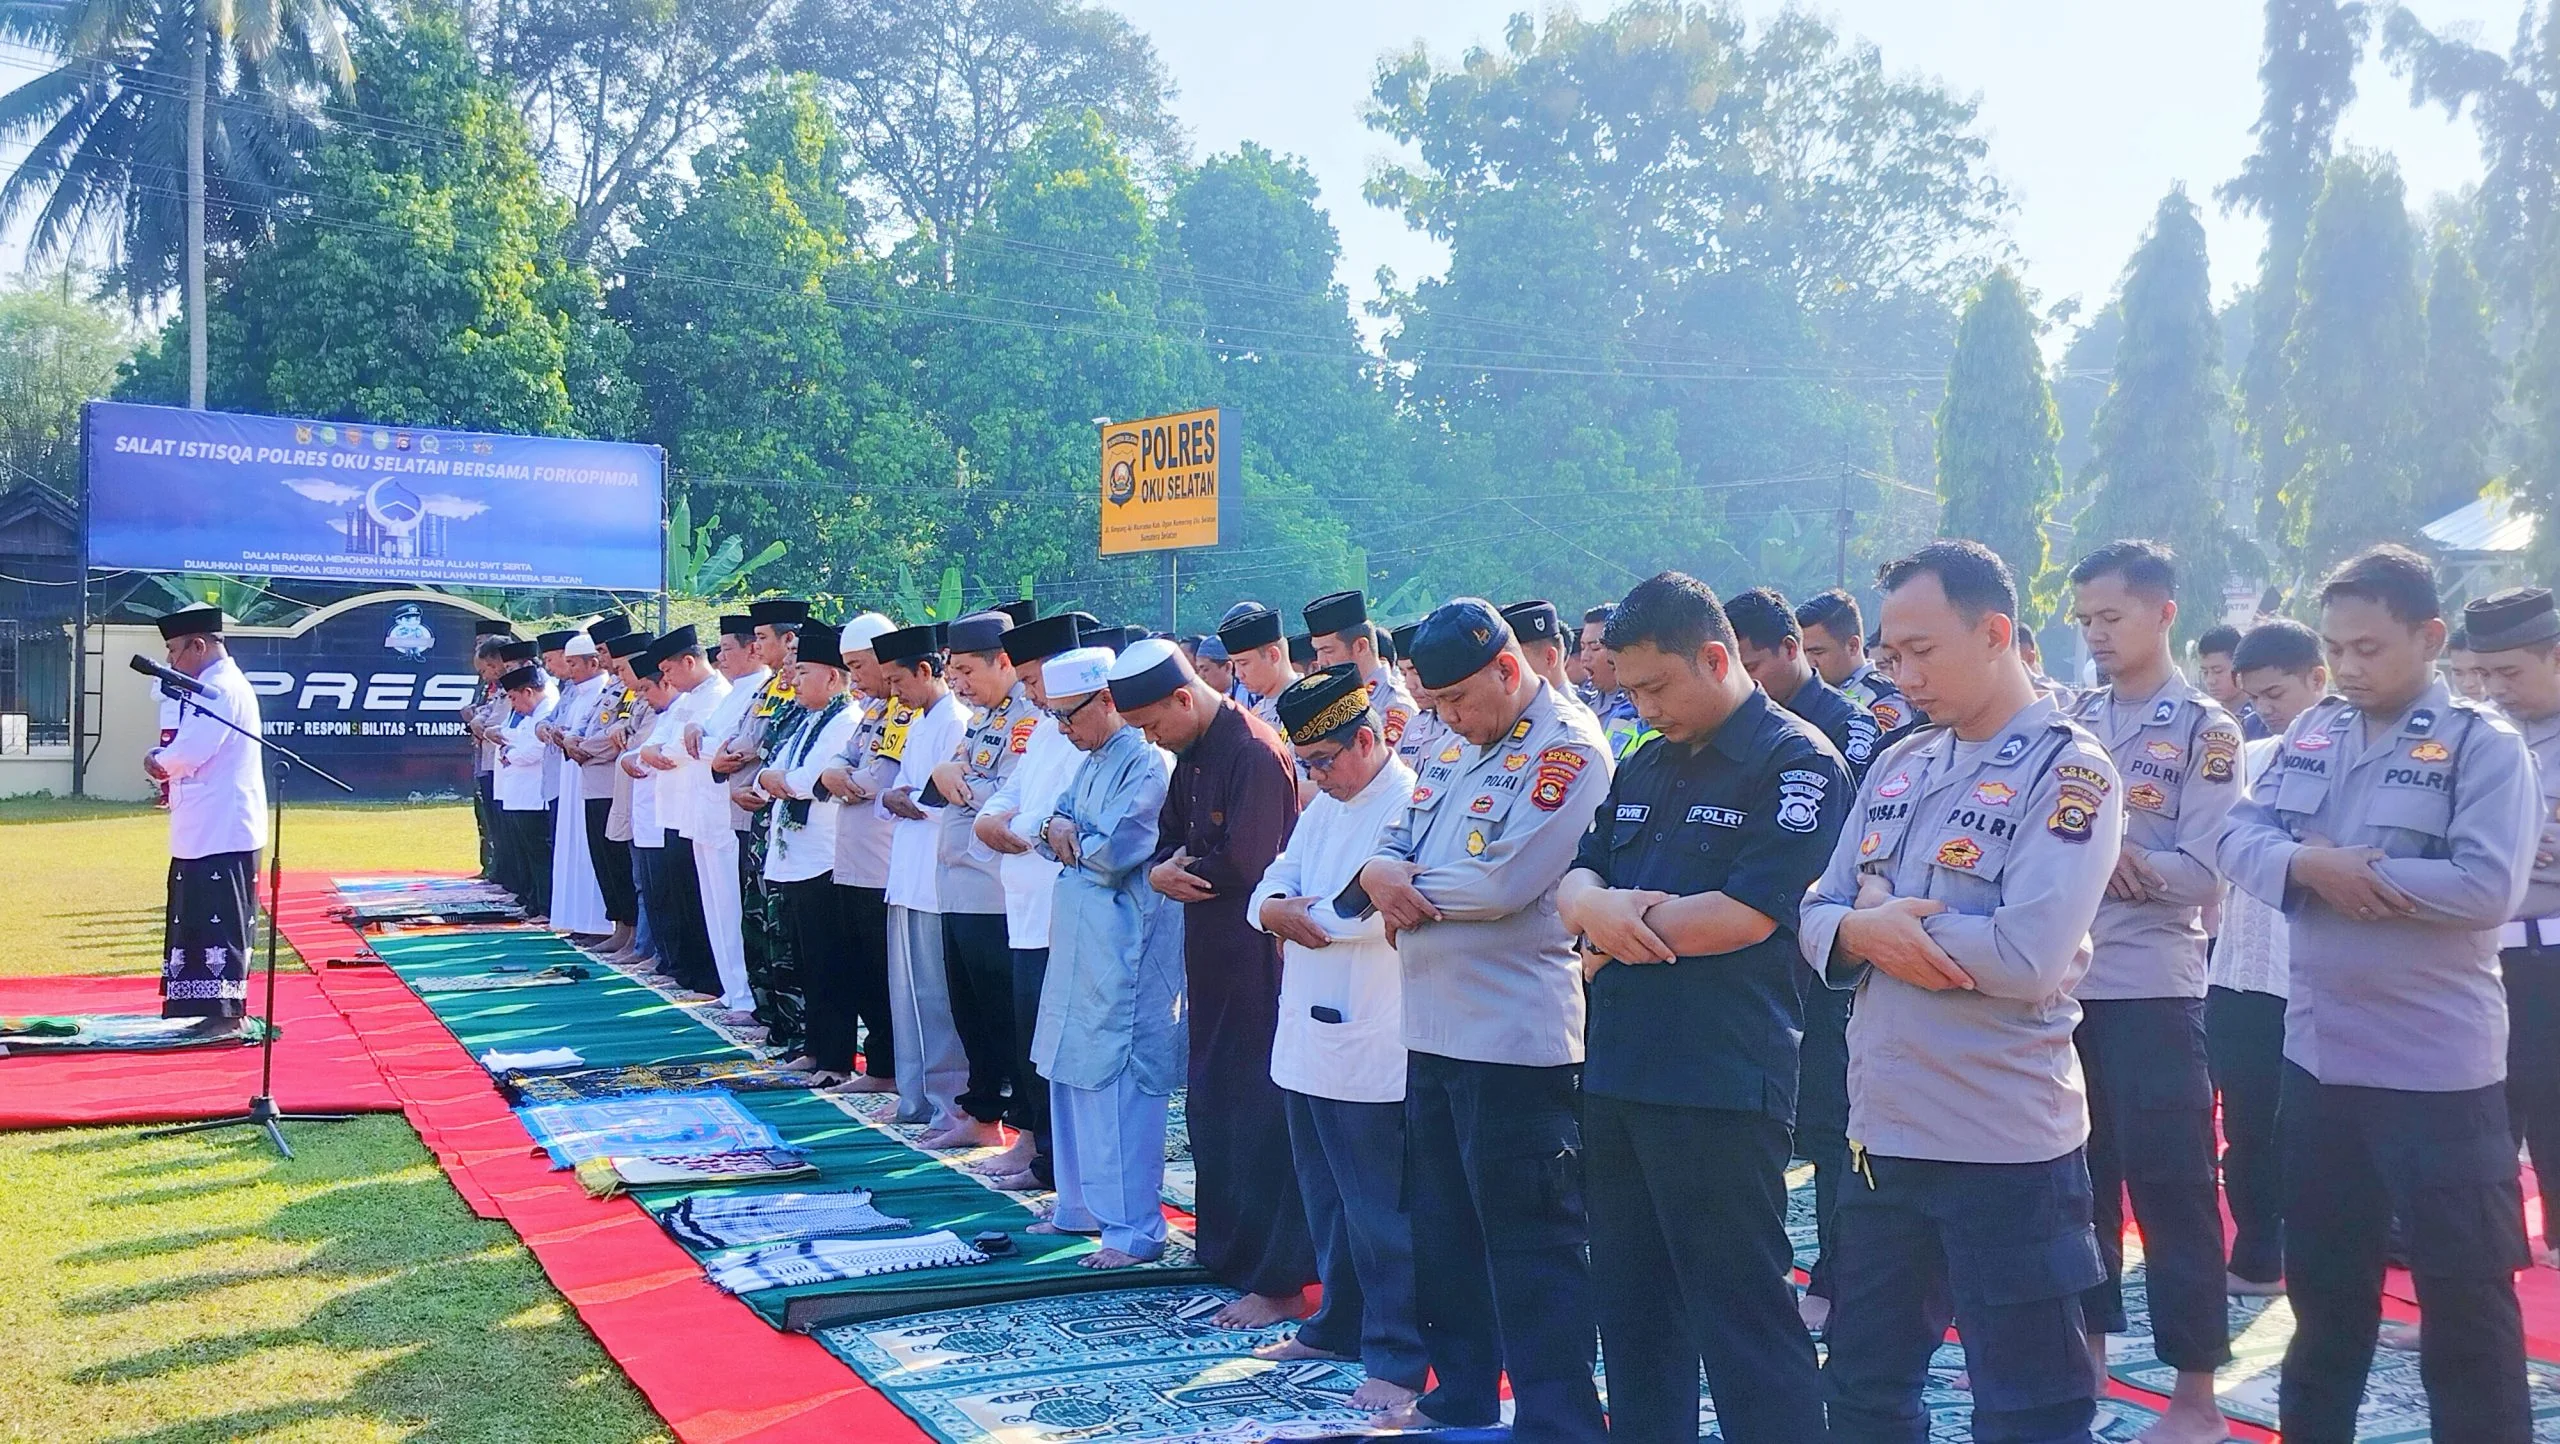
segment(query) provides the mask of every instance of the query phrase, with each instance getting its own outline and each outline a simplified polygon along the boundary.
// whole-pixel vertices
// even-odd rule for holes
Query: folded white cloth
[[[493,1074],[515,1071],[535,1072],[582,1068],[586,1063],[578,1049],[568,1047],[555,1047],[545,1049],[514,1051],[491,1049],[483,1053],[478,1061]]]

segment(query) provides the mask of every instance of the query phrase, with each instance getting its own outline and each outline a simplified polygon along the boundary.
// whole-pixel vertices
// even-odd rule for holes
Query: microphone
[[[202,696],[211,695],[212,689],[196,679],[165,665],[153,662],[141,655],[135,654],[129,660],[130,669],[136,673],[154,678],[174,695],[179,692]]]

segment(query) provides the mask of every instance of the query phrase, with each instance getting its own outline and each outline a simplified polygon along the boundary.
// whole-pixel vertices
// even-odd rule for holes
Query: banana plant
[[[902,622],[909,625],[953,621],[965,614],[963,569],[956,565],[947,566],[941,571],[936,594],[930,601],[924,596],[913,571],[907,564],[900,562],[894,596]]]
[[[667,587],[672,597],[709,599],[744,591],[748,576],[787,553],[787,543],[772,541],[751,558],[746,555],[744,540],[734,535],[714,539],[720,523],[716,514],[696,527],[692,522],[689,500],[681,497],[674,503],[667,534]]]

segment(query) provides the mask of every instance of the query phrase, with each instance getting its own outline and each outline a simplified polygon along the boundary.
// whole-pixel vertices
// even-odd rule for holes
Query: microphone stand
[[[273,779],[270,789],[270,820],[264,1008],[259,1084],[244,1113],[150,1130],[143,1137],[162,1137],[243,1127],[261,1128],[277,1151],[288,1160],[294,1156],[280,1125],[285,1122],[322,1123],[349,1121],[352,1115],[288,1113],[279,1109],[273,1097],[274,1052],[277,1035],[275,1016],[282,844],[281,839],[285,783],[296,765],[345,792],[354,792],[353,786],[285,747],[247,729],[202,704],[199,696],[163,683],[161,690],[180,703],[182,719],[187,707],[247,739],[273,757]]]

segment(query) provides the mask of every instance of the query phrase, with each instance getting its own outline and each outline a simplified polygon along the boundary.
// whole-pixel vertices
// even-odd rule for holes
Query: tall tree
[[[267,203],[292,172],[292,152],[310,136],[312,92],[353,78],[334,0],[271,0],[243,8],[218,0],[9,0],[0,6],[0,37],[55,57],[59,65],[0,97],[0,140],[31,140],[31,151],[0,187],[0,225],[38,204],[29,249],[37,260],[57,256],[94,227],[108,231],[115,245],[109,278],[141,304],[180,284],[187,331],[189,404],[201,409],[207,393],[207,247],[262,233]]]
[[[946,278],[954,267],[952,250],[1006,177],[1015,157],[1054,115],[1092,111],[1117,146],[1145,169],[1167,172],[1181,160],[1182,134],[1166,108],[1173,86],[1146,37],[1119,15],[1087,0],[799,0],[785,52],[788,62],[824,77],[861,163],[859,183],[939,246]]]
[[[2291,439],[2297,467],[2283,489],[2290,538],[2299,548],[2303,575],[2316,575],[2358,547],[2380,540],[2405,540],[2412,526],[2419,397],[2424,380],[2425,324],[2417,277],[2417,240],[2398,169],[2387,157],[2350,152],[2332,161],[2305,240],[2294,329],[2286,341],[2286,407],[2296,426]]]
[[[229,409],[532,433],[626,435],[635,418],[621,363],[624,340],[603,314],[598,277],[561,253],[569,210],[542,186],[522,120],[505,85],[479,68],[450,13],[418,9],[401,26],[361,42],[355,106],[375,123],[331,132],[313,153],[304,204],[278,223],[274,240],[251,251],[221,288],[211,343],[221,359],[213,399]],[[165,400],[175,388],[164,360],[138,367],[127,393]]]
[[[704,181],[684,205],[643,221],[643,243],[626,258],[616,308],[632,335],[631,371],[646,401],[644,435],[667,449],[673,481],[697,518],[719,517],[722,531],[755,543],[787,539],[788,553],[759,573],[759,582],[808,593],[878,597],[894,585],[900,565],[919,570],[936,561],[942,508],[932,491],[952,485],[953,451],[900,391],[906,365],[883,314],[880,263],[860,251],[847,201],[844,140],[812,80],[802,77],[772,82],[753,102],[738,140],[705,150],[692,165]]]
[[[2123,333],[2113,358],[2112,385],[2093,423],[2089,471],[2096,484],[2095,499],[2076,524],[2075,546],[2084,551],[2118,538],[2146,535],[2167,543],[2178,554],[2191,601],[2186,610],[2190,633],[2218,619],[2219,608],[2211,604],[2229,573],[2227,533],[2217,484],[2216,430],[2227,406],[2219,372],[2221,333],[2211,298],[2206,237],[2196,208],[2180,187],[2161,201],[2150,233],[2129,264],[2118,305]]]
[[[2438,237],[2425,300],[2425,357],[2417,439],[2416,517],[2421,523],[2475,500],[2494,472],[2499,411],[2506,397],[2506,367],[2494,348],[2486,292],[2462,237],[2449,229]]]
[[[2269,230],[2253,300],[2252,343],[2239,379],[2241,422],[2260,467],[2259,532],[2269,536],[2284,534],[2280,490],[2299,465],[2291,438],[2295,421],[2286,412],[2288,366],[2283,347],[2292,330],[2299,292],[2298,269],[2313,208],[2319,197],[2339,118],[2355,96],[2354,72],[2368,31],[2369,13],[2357,0],[2267,0],[2261,65],[2262,107],[2252,131],[2258,143],[2240,173],[2217,192],[2223,202],[2261,217]]]
[[[2510,51],[2504,56],[2456,37],[2434,33],[2403,5],[2391,5],[2384,25],[2384,52],[2410,83],[2412,104],[2439,103],[2451,117],[2469,106],[2480,140],[2484,171],[2477,202],[2476,262],[2500,311],[2529,327],[2542,259],[2560,238],[2560,7],[2527,0]]]
[[[134,345],[133,332],[121,317],[74,294],[75,274],[66,270],[55,278],[35,280],[0,293],[0,491],[31,480],[72,496],[80,491],[82,403],[107,391]]]
[[[1938,487],[1943,505],[1942,533],[1983,542],[2009,564],[2023,591],[2040,591],[2048,568],[2046,525],[2062,490],[2056,450],[2060,428],[2037,340],[2035,320],[2017,277],[2004,267],[1983,281],[1964,311],[1943,403],[1938,413]]]

